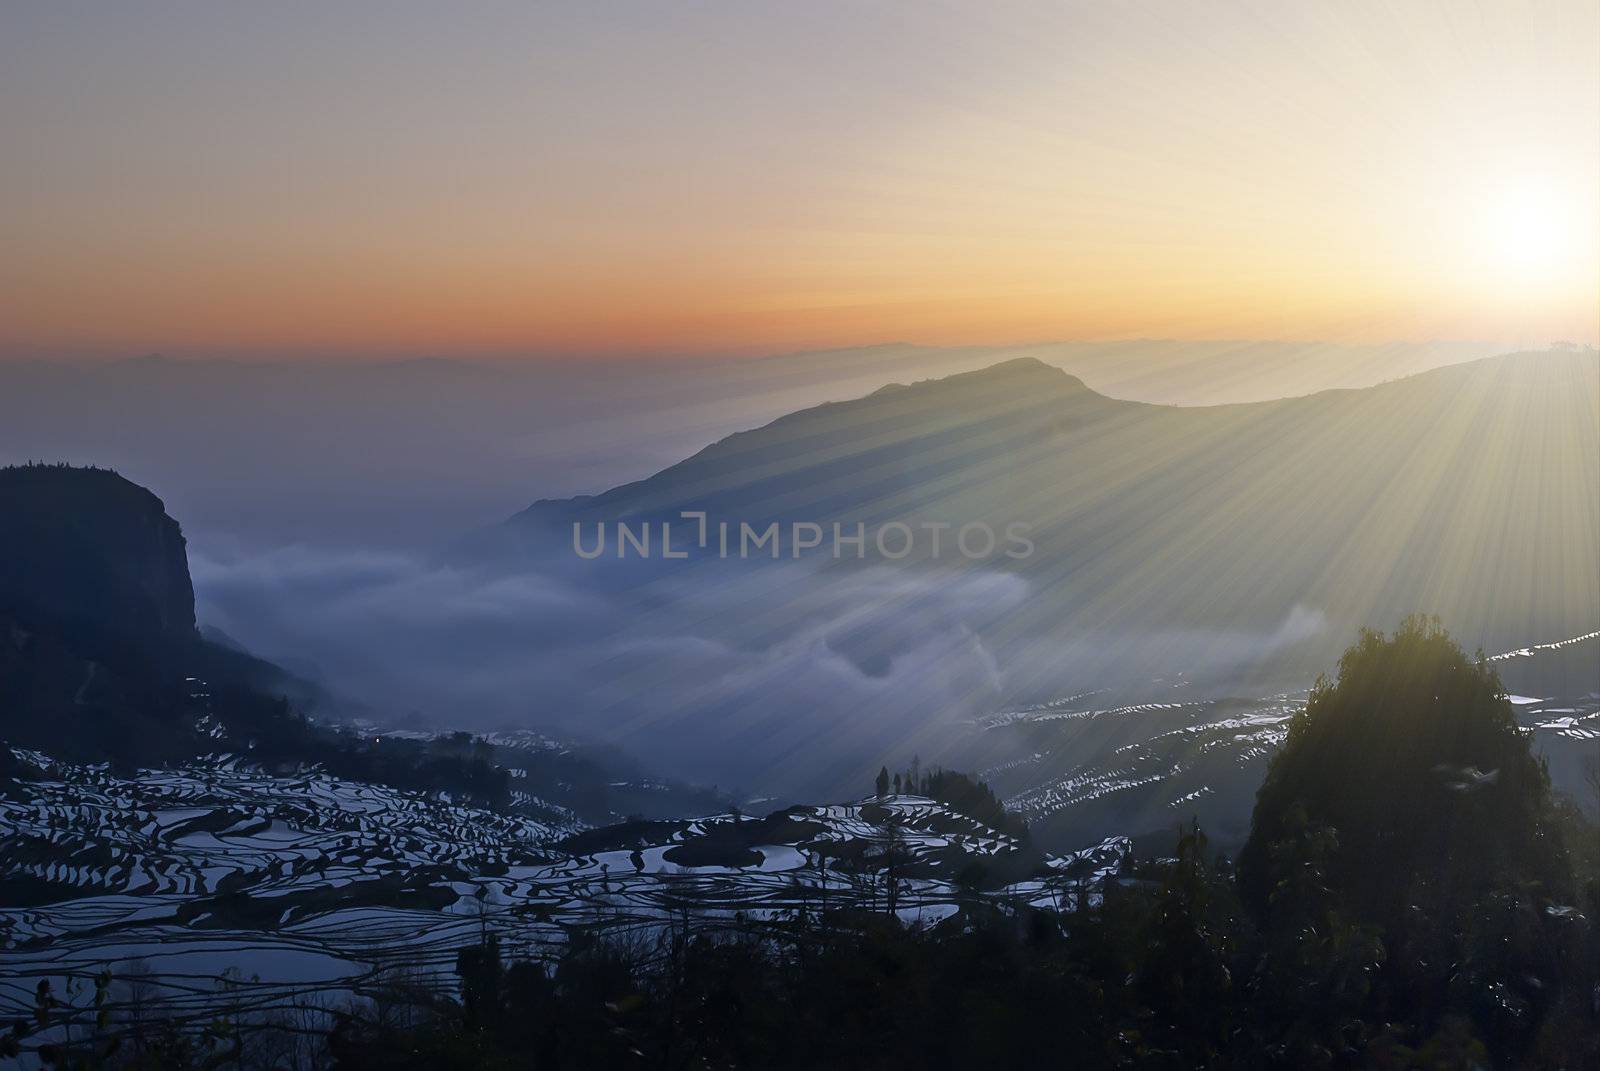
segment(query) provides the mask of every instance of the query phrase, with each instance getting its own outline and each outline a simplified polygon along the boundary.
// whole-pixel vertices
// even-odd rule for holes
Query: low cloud
[[[856,789],[878,764],[947,757],[977,719],[1002,707],[1096,689],[1118,689],[1125,700],[1172,698],[1171,688],[1227,688],[1266,657],[1328,638],[1329,625],[1320,612],[1301,607],[1256,632],[1153,627],[1143,630],[1086,628],[1061,616],[1016,575],[978,568],[940,573],[889,566],[844,568],[785,562],[715,562],[629,573],[577,561],[517,572],[480,570],[399,553],[334,551],[298,546],[233,559],[193,556],[199,616],[261,655],[310,676],[382,717],[452,728],[535,727],[620,746],[660,773],[767,795],[822,799]]]
[[[299,546],[233,559],[193,556],[199,615],[261,655],[306,673],[382,715],[453,727],[538,726],[620,745],[664,773],[772,794],[832,793],[854,783],[865,767],[935,752],[971,718],[993,708],[1005,694],[1005,671],[982,637],[986,627],[1027,599],[1027,584],[1012,575],[979,571],[937,577],[889,567],[830,571],[800,564],[730,563],[623,581],[578,564],[539,572],[486,572],[390,552],[331,551]]]

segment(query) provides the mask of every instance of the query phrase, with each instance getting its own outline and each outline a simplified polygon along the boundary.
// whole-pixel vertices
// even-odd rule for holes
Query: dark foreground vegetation
[[[1259,793],[1251,837],[1237,864],[1212,852],[1200,828],[1182,829],[1172,857],[1136,867],[1092,897],[1063,887],[1060,910],[1006,910],[973,891],[960,914],[931,931],[906,928],[889,915],[808,910],[777,920],[671,918],[646,935],[575,934],[559,958],[541,962],[502,948],[487,923],[480,943],[459,952],[453,979],[389,978],[357,1004],[295,1017],[218,1015],[200,1024],[147,1015],[132,1025],[109,980],[80,1002],[104,1010],[65,1046],[44,1053],[62,1067],[597,1068],[1200,1068],[1600,1068],[1600,832],[1574,803],[1555,798],[1491,671],[1459,650],[1434,622],[1414,618],[1391,638],[1368,633],[1343,658],[1337,682],[1320,682]],[[42,992],[35,1022],[17,1024],[9,1043],[22,1045],[66,1011]]]

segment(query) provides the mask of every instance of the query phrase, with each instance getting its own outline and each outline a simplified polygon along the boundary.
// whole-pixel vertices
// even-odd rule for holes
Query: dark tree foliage
[[[1470,988],[1491,1000],[1466,1000],[1435,1015],[1395,1016],[1382,1000],[1388,967],[1379,935],[1349,921],[1329,893],[1281,929],[1257,930],[1242,907],[1226,860],[1211,858],[1201,830],[1183,829],[1173,858],[1145,865],[1128,881],[1106,887],[1103,902],[1049,910],[1006,910],[973,898],[959,923],[927,930],[908,928],[889,916],[861,911],[801,912],[772,922],[679,918],[641,935],[572,933],[563,949],[534,958],[514,954],[490,928],[457,955],[453,993],[404,975],[364,988],[371,1002],[333,1015],[312,1060],[292,1065],[353,1071],[461,1069],[714,1068],[918,1071],[1056,1066],[1086,1069],[1303,1068],[1588,1068],[1600,1061],[1600,1034],[1587,989],[1598,981],[1593,927],[1578,919],[1567,932],[1569,963],[1507,962],[1487,977],[1469,956],[1439,972],[1473,971]],[[78,1034],[71,1053],[57,1049],[58,1067],[263,1068],[291,1066],[274,1059],[271,1028],[236,1019],[225,1036],[181,1030],[157,1020],[143,1028],[163,1043],[152,1062],[96,1057],[114,1051],[114,1039],[102,1030]],[[1491,1006],[1519,974],[1538,970],[1553,994],[1521,1030],[1505,1030],[1506,1007]],[[0,1042],[23,1046],[61,1013],[51,1006]]]
[[[1553,796],[1546,770],[1519,729],[1494,670],[1465,655],[1433,618],[1410,617],[1391,638],[1367,629],[1341,659],[1337,681],[1319,680],[1304,711],[1296,716],[1258,794],[1249,840],[1239,861],[1246,900],[1258,911],[1271,911],[1273,899],[1305,864],[1298,854],[1306,839],[1324,835],[1327,847],[1318,863],[1328,884],[1351,911],[1395,934],[1419,910],[1435,919],[1513,884],[1535,882],[1547,896],[1570,896],[1570,876],[1555,829]]]
[[[922,795],[943,803],[955,811],[984,823],[994,829],[1022,837],[1028,835],[1025,822],[1008,812],[986,783],[966,773],[938,768],[928,771],[919,771],[920,764],[914,760],[913,767],[902,775],[895,774],[895,791]],[[879,783],[887,787],[887,771],[880,771]]]
[[[1560,828],[1562,820],[1544,766],[1517,727],[1497,676],[1484,662],[1466,656],[1433,618],[1409,618],[1392,637],[1367,629],[1341,659],[1337,682],[1319,681],[1259,790],[1251,834],[1239,860],[1241,892],[1266,939],[1264,998],[1281,1002],[1306,1051],[1324,1052],[1330,1038],[1370,1043],[1373,1022],[1408,1021],[1416,1031],[1465,1033],[1503,1051],[1532,1043],[1540,1020],[1563,1003],[1588,1003],[1596,962],[1574,969],[1574,883]]]

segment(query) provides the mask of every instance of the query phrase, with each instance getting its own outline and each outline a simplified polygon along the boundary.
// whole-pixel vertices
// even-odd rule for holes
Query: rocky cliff
[[[179,654],[196,641],[194,601],[182,531],[156,495],[109,470],[50,465],[30,465],[0,469],[0,611],[24,624],[62,632],[92,657],[118,660],[121,655]]]

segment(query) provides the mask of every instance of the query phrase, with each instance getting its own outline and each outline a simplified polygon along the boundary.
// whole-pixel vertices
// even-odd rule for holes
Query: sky
[[[174,356],[314,358],[739,355],[902,341],[940,345],[1114,338],[1475,339],[1515,346],[1600,342],[1600,8],[1591,0],[1538,3],[860,3],[93,4],[4,0],[0,15],[0,357],[99,358],[158,351]]]

